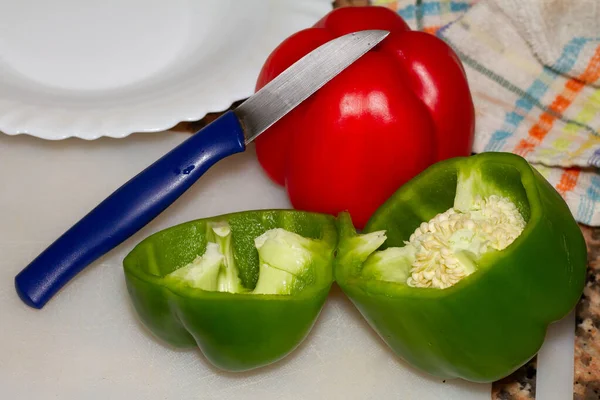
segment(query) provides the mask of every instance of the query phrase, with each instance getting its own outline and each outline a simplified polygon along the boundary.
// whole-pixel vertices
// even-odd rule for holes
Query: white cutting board
[[[222,161],[212,169],[172,206],[136,235],[83,272],[40,311],[26,307],[15,294],[13,277],[50,243],[121,184],[186,138],[187,134],[162,133],[147,135],[136,135],[120,140],[103,138],[90,143],[74,139],[57,142],[48,142],[24,136],[0,138],[0,399],[157,399],[420,399],[490,399],[490,385],[435,379],[418,372],[396,358],[369,327],[337,287],[332,292],[316,325],[304,344],[285,360],[263,369],[241,374],[223,373],[211,367],[197,350],[173,350],[152,337],[139,323],[130,305],[124,282],[121,261],[130,249],[149,234],[181,222],[228,212],[265,208],[290,208],[284,191],[267,180],[255,160],[252,146],[247,152]],[[563,372],[572,370],[572,340],[568,324],[553,340],[554,349],[564,349],[563,341],[571,344],[558,364],[564,367],[550,371],[561,378],[547,380],[547,386],[563,379],[568,384]],[[562,352],[550,351],[547,358],[551,359]]]

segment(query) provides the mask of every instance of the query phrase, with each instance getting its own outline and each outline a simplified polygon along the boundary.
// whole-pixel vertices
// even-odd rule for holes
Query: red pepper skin
[[[335,214],[347,210],[358,228],[362,228],[374,211],[402,185],[435,162],[452,157],[467,156],[471,153],[474,131],[474,106],[463,67],[453,50],[441,40],[430,34],[411,30],[398,14],[384,7],[341,7],[329,13],[311,28],[295,33],[280,44],[268,57],[257,80],[256,90],[261,88],[301,57],[329,40],[351,32],[368,29],[387,29],[391,33],[382,43],[354,63],[259,137],[256,142],[257,158],[268,176],[280,185],[285,185],[292,205],[296,209]]]

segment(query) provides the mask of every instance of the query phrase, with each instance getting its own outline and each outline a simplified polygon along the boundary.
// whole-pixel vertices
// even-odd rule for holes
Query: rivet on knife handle
[[[324,44],[299,60],[234,110],[228,112],[172,150],[118,189],[54,242],[15,277],[16,292],[26,304],[35,308],[41,308],[67,283],[84,268],[131,236],[152,220],[178,198],[216,162],[230,155],[244,151],[247,144],[386,37],[389,31],[371,30],[348,34]]]

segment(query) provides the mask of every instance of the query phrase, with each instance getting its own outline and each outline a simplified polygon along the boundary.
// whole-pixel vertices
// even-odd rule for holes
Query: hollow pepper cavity
[[[337,230],[335,218],[331,216],[287,210],[265,210],[235,213],[188,222],[157,233],[140,242],[123,260],[127,288],[135,308],[144,325],[157,337],[176,347],[198,347],[210,362],[219,368],[230,371],[243,371],[267,365],[283,358],[295,349],[309,333],[321,310],[332,283],[332,261],[337,242]]]
[[[509,375],[536,354],[543,342],[548,325],[566,316],[579,300],[585,281],[587,251],[581,231],[561,196],[536,170],[521,157],[507,153],[484,153],[479,155],[442,161],[430,167],[401,188],[376,211],[361,234],[357,234],[347,213],[340,214],[340,237],[334,272],[336,281],[373,328],[397,355],[423,371],[445,378],[460,378],[477,382],[491,382]]]

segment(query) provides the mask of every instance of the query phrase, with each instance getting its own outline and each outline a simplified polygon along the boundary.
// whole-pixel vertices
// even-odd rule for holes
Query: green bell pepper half
[[[307,336],[321,311],[333,280],[332,264],[337,241],[337,224],[333,216],[289,210],[261,210],[235,213],[187,222],[153,234],[138,244],[126,257],[123,262],[126,284],[132,302],[141,321],[155,336],[176,347],[198,347],[210,362],[217,367],[229,371],[243,371],[267,365],[282,359],[296,348]],[[317,242],[301,284],[291,288],[291,294],[256,294],[251,292],[255,287],[259,278],[259,255],[253,239],[274,228],[281,228]],[[236,293],[203,290],[189,285],[184,281],[169,277],[172,272],[192,262],[206,251],[210,225],[226,223],[231,228],[231,248],[243,291]]]
[[[361,235],[357,235],[348,214],[340,215],[340,236],[334,272],[336,281],[371,326],[396,354],[410,364],[432,375],[444,378],[460,378],[476,382],[492,382],[507,376],[532,358],[542,345],[548,325],[564,317],[574,308],[582,293],[585,280],[587,250],[582,233],[562,197],[536,170],[521,157],[508,153],[484,153],[470,157],[449,159],[433,165],[398,190],[371,218]],[[475,261],[476,271],[446,289],[412,287],[398,280],[394,282],[394,276],[406,277],[406,272],[386,273],[393,279],[381,280],[376,274],[362,273],[365,262],[376,248],[402,247],[419,225],[454,206],[455,202],[465,202],[475,195],[488,196],[494,194],[507,198],[516,205],[526,224],[520,235],[506,249],[485,253]],[[382,246],[378,237],[384,229],[388,238]]]

